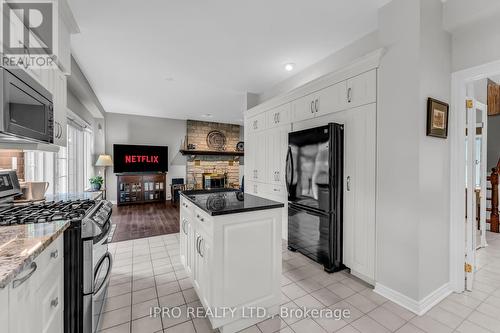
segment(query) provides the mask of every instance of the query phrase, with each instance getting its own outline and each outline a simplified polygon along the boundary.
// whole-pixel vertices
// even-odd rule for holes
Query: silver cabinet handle
[[[318,112],[319,108],[319,99],[316,99],[314,103],[314,106],[315,112]]]
[[[34,262],[32,262],[30,266],[30,272],[25,276],[19,279],[17,279],[13,281],[13,288],[16,288],[21,285],[33,275],[37,269],[37,264]]]
[[[51,300],[50,305],[52,307],[57,307],[59,303],[58,301],[58,297],[54,298],[56,299]]]
[[[196,244],[196,249],[197,253],[200,253],[199,245],[200,241],[200,238],[202,237],[198,236],[197,235]]]
[[[348,175],[346,184],[347,188],[347,191],[350,191],[350,185],[351,177],[349,176]]]
[[[182,228],[183,231],[185,235],[187,235],[186,226],[186,225],[188,221],[185,219],[183,219]]]
[[[314,113],[314,101],[311,101],[311,103],[310,107],[311,113]]]
[[[202,257],[203,259],[204,255],[204,253],[203,255],[201,248],[202,250],[202,241],[204,244],[204,240],[201,236],[200,239],[198,248],[198,252],[201,258]]]
[[[351,103],[352,101],[352,89],[350,86],[347,91],[347,97],[348,103]]]
[[[51,251],[50,257],[54,259],[58,257],[58,251],[57,249],[55,250],[52,252]]]
[[[280,123],[280,113],[277,113],[277,122]]]

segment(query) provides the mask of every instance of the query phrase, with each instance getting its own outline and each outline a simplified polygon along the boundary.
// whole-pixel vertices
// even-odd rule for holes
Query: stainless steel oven
[[[54,121],[52,94],[34,79],[21,69],[7,69],[0,66],[0,80],[2,87],[0,94],[0,132],[2,137],[7,137],[13,140],[34,141],[48,143],[53,143]]]
[[[109,282],[113,261],[112,255],[108,250],[108,245],[107,241],[111,230],[111,203],[103,199],[82,223],[92,227],[87,229],[84,225],[82,229],[83,247],[83,311],[82,315],[83,321],[83,332],[97,332],[101,313]]]

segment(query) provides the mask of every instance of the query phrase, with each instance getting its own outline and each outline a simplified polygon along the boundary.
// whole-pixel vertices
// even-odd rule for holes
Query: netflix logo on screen
[[[131,145],[115,144],[113,146],[114,172],[117,173],[129,173],[152,172],[168,172],[168,146]]]
[[[150,156],[144,155],[125,155],[125,163],[159,163],[159,156],[155,155]]]

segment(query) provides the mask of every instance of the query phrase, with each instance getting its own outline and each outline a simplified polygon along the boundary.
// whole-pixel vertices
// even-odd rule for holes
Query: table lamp
[[[110,155],[102,154],[100,154],[95,164],[95,166],[102,167],[104,168],[104,188],[106,191],[106,184],[107,186],[106,179],[106,167],[113,166],[113,162],[111,157]]]

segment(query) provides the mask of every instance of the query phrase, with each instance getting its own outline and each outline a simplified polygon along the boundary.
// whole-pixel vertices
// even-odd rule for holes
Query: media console
[[[166,199],[166,173],[143,173],[139,174],[117,174],[117,205],[137,204],[141,203],[164,202]]]

